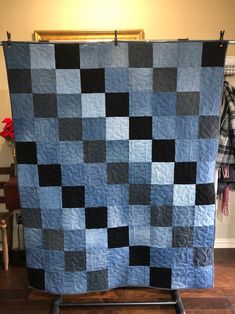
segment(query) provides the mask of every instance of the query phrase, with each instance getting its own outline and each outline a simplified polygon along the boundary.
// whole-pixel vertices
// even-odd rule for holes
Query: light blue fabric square
[[[54,142],[58,140],[59,140],[58,121],[58,119],[52,118],[35,118],[35,129],[36,137],[37,141],[46,142]]]
[[[19,185],[24,186],[29,186],[27,187],[33,186],[35,187],[39,185],[38,176],[38,170],[37,165],[23,164],[19,164],[17,165],[18,177],[18,181]]]
[[[82,141],[60,141],[59,144],[59,155],[58,157],[59,161],[61,164],[66,163],[78,163],[83,162],[83,145]]]
[[[36,44],[38,45],[32,44],[30,46],[31,67],[33,69],[55,69],[55,58],[54,45],[50,44],[46,45],[42,44]]]
[[[42,230],[40,229],[33,228],[29,228],[25,227],[24,230],[24,242],[26,249],[30,249],[41,248],[42,246]]]
[[[121,185],[116,184],[115,185],[111,185],[107,186],[107,203],[111,206],[117,206],[121,205],[122,206],[129,205],[129,188],[128,184],[119,184]]]
[[[173,202],[174,206],[194,206],[195,204],[195,194],[196,190],[195,185],[182,185],[178,184],[180,185],[174,185],[174,195]]]
[[[97,187],[102,186],[104,186],[107,182],[107,165],[104,163],[90,163],[84,165],[85,180],[85,184],[88,188],[89,185],[97,185]]]
[[[58,164],[59,160],[58,159],[59,149],[58,142],[37,142],[37,156],[38,164]]]
[[[128,140],[129,138],[129,118],[127,117],[110,117],[106,118],[106,139],[109,140]]]
[[[100,249],[107,249],[107,229],[105,228],[102,228],[98,229],[87,229],[85,230],[86,238],[86,248],[87,250],[91,249],[95,250]]]
[[[173,185],[152,185],[151,188],[151,204],[154,205],[172,205],[173,199]]]
[[[174,182],[174,162],[158,162],[160,163],[154,162],[153,161],[152,166],[151,183],[154,184],[158,184],[162,185],[169,184],[173,184]]]
[[[200,89],[200,72],[201,68],[199,67],[179,67],[177,70],[177,91],[199,91]]]
[[[170,116],[163,116],[159,117],[153,117],[153,138],[156,139],[174,139],[176,135],[176,117]]]
[[[152,108],[153,96],[151,92],[132,92],[130,93],[129,94],[129,115],[132,116],[151,116],[152,114]]]
[[[129,73],[128,68],[106,68],[105,71],[105,91],[108,92],[128,92],[129,77]]]
[[[195,247],[212,247],[214,246],[215,236],[215,226],[213,225],[209,225],[211,226],[196,226],[194,227],[193,240],[194,238],[193,245]]]
[[[26,261],[27,267],[39,269],[43,269],[44,265],[43,260],[43,250],[36,248],[27,248]]]
[[[65,273],[61,272],[50,272],[46,271],[45,274],[45,288],[46,290],[51,292],[52,293],[59,293],[64,294],[65,292],[64,279]],[[71,294],[71,290],[69,288],[69,290]]]
[[[65,290],[65,295],[66,293],[69,294],[74,293],[74,294],[86,292],[87,290],[87,273],[84,271],[80,271],[78,272],[65,272],[64,278],[65,282],[64,284]]]
[[[55,70],[51,69],[32,69],[31,71],[32,85],[32,89],[33,93],[45,94],[50,93],[56,94],[56,75]]]
[[[107,162],[128,162],[129,160],[129,142],[128,140],[124,141],[120,140],[115,140],[111,141],[106,141],[106,154]]]
[[[201,76],[200,99],[200,104],[199,109],[200,115],[219,115],[221,103],[222,91],[223,72],[223,68],[221,67],[204,67],[202,68],[201,69]]]
[[[174,249],[173,259],[174,267],[178,268],[179,267],[183,267],[186,269],[189,267],[193,267],[194,265],[193,261],[194,255],[194,249],[192,248],[186,248],[180,247],[176,249]]]
[[[142,184],[146,184],[151,183],[151,163],[147,163],[133,162],[129,164],[129,183]]]
[[[142,225],[146,226],[150,225],[150,208],[149,206],[139,205],[131,205],[133,206],[129,206],[129,225],[132,226],[137,226]]]
[[[208,266],[206,267],[195,267],[195,274],[194,287],[197,288],[212,288],[214,284],[213,279],[214,278],[213,273],[213,266]]]
[[[215,174],[215,161],[210,161],[212,162],[198,162],[197,165],[197,177],[196,182],[199,183],[212,183],[214,182]]]
[[[198,161],[199,159],[199,141],[197,140],[187,140],[181,139],[175,141],[175,158],[176,162],[183,162]]]
[[[197,226],[213,226],[215,222],[215,205],[199,205],[201,206],[196,206],[195,209],[194,225]]]
[[[65,266],[64,257],[64,253],[65,252],[44,250],[42,254],[43,254],[43,267],[46,271],[57,272],[64,272]]]
[[[150,272],[149,267],[143,266],[130,266],[129,268],[128,285],[137,286],[149,286],[149,280]]]
[[[135,92],[142,91],[152,91],[153,89],[153,69],[149,68],[130,68],[129,71],[129,91],[137,91]]]
[[[180,117],[176,117],[176,138],[179,139],[194,139],[198,138],[198,126],[199,122],[198,117],[192,116],[178,116]]]
[[[106,119],[104,118],[88,118],[82,120],[82,134],[83,140],[105,140],[106,136]]]
[[[194,287],[194,277],[195,267],[174,267],[172,271],[172,289]]]
[[[193,226],[194,224],[194,219],[195,207],[193,206],[174,206],[173,209],[173,226]]]
[[[21,119],[28,118],[32,119],[34,114],[33,98],[31,94],[12,94],[11,96],[11,100],[13,117],[14,119],[19,118]]]
[[[150,234],[151,246],[157,247],[160,248],[171,248],[172,246],[172,228],[170,227],[151,227],[150,230]]]
[[[69,69],[63,70],[65,69],[57,69],[56,72],[56,90],[58,94],[80,94],[81,92],[80,72],[80,70],[78,69]]]
[[[63,208],[62,215],[62,221],[63,229],[66,230],[76,230],[85,229],[85,209],[83,208]]]
[[[207,162],[214,161],[216,158],[218,150],[218,140],[216,139],[203,139],[199,140],[199,160],[202,162]]]
[[[111,270],[114,266],[115,267],[121,268],[129,265],[129,247],[122,247],[120,248],[108,249],[107,256],[108,266]]]
[[[62,164],[61,165],[61,169],[62,185],[65,186],[79,186],[84,185],[86,181],[85,178],[85,173],[84,169],[85,167],[83,163],[79,164],[80,163],[75,163],[69,164],[64,163]]]
[[[127,67],[129,66],[128,49],[128,43],[122,43],[120,41],[116,47],[113,43],[106,43],[104,44],[105,48],[105,65],[106,69],[108,67]]]
[[[153,43],[153,67],[177,67],[178,63],[178,53],[177,46],[178,48],[178,43]]]
[[[178,44],[178,66],[181,67],[201,67],[202,51],[203,42],[181,42],[179,43]]]
[[[90,185],[86,187],[85,192],[85,201],[86,207],[93,207],[102,206],[106,206],[107,202],[107,186],[100,186],[94,185]]]
[[[68,117],[69,118],[76,117],[80,117],[82,116],[81,99],[81,95],[79,94],[58,94],[57,97],[58,117],[62,117],[64,118]]]
[[[68,251],[71,252],[75,251],[80,251],[85,250],[85,230],[76,230],[78,229],[70,230],[66,230],[65,228],[64,233],[64,251]]]
[[[129,229],[129,245],[132,246],[150,246],[150,242],[152,244],[150,241],[150,228],[149,226],[141,225],[137,225],[131,226],[130,224]]]
[[[150,140],[130,140],[129,143],[129,160],[132,162],[151,162],[152,160],[152,141]]]
[[[116,288],[116,287],[125,286],[127,285],[128,275],[129,270],[127,269],[130,267],[126,266],[119,267],[121,266],[117,267],[113,267],[109,269],[108,274],[108,285],[109,289]],[[117,275],[120,274],[122,275]]]
[[[153,94],[152,107],[152,112],[154,116],[172,116],[176,115],[176,93],[158,93],[154,92]]]
[[[109,206],[108,209],[108,227],[110,228],[123,226],[127,226],[129,221],[129,207],[127,206]]]
[[[19,185],[19,191],[21,199],[20,201],[21,203],[21,208],[39,208],[39,197],[38,192],[39,194],[38,188],[34,187],[23,187]]]
[[[105,117],[105,94],[101,93],[89,93],[85,94],[86,93],[82,94],[81,103],[82,101],[82,116],[85,117]]]
[[[150,266],[152,267],[171,268],[173,265],[173,258],[175,250],[176,249],[170,248],[159,248],[151,247],[150,250]]]
[[[15,118],[14,121],[14,130],[15,140],[20,142],[21,141],[26,142],[35,141],[35,136],[36,138],[35,131],[34,120],[31,118],[25,118],[21,117],[23,118]]]
[[[40,207],[41,208],[50,209],[61,208],[62,206],[61,191],[61,187],[40,187],[39,193]]]
[[[80,68],[86,68],[84,69],[93,68],[104,68],[105,66],[105,59],[104,57],[105,53],[105,49],[104,45],[100,45],[99,43],[92,44],[88,44],[84,43],[85,44],[81,44],[79,48],[80,52]]]
[[[15,42],[11,44],[11,49],[8,49],[6,56],[7,63],[7,67],[10,69],[29,69],[31,68],[30,59],[30,51],[28,43],[19,43]]]
[[[106,269],[107,267],[107,250],[105,249],[98,249],[96,250],[90,250],[92,251],[87,250],[86,253],[86,270],[89,271],[93,271],[97,270]]]
[[[61,230],[63,225],[62,222],[62,211],[59,209],[48,209],[42,208],[41,211],[42,227],[46,229],[50,229]]]

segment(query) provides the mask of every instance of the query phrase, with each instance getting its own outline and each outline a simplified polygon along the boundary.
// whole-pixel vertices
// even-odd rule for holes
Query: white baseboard
[[[215,240],[215,248],[235,248],[235,238],[219,238]]]

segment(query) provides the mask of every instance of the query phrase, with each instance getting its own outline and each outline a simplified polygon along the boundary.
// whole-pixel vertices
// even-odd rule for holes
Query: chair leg
[[[5,224],[3,220],[0,222],[2,223],[1,227],[2,233],[2,242],[3,252],[3,256],[4,270],[7,271],[8,271],[9,261],[8,243],[7,238],[7,231],[6,229],[7,225],[5,221]]]

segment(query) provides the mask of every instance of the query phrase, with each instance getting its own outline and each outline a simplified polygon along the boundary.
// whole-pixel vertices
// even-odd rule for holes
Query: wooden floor
[[[202,290],[188,290],[180,292],[185,308],[187,314],[226,314],[231,313],[235,314],[235,249],[217,249],[215,256],[215,288]],[[18,262],[16,260],[7,273],[0,269],[0,314],[48,314],[52,296],[44,294],[27,289],[27,283],[26,272],[22,260]],[[158,291],[151,289],[115,289],[107,292],[87,294],[74,297],[69,300],[90,302],[93,301],[140,301],[155,300],[159,297],[166,299],[168,297],[168,293]],[[165,314],[176,313],[172,307],[166,308],[165,306],[161,308],[152,306],[145,306],[143,307],[104,307],[84,309],[84,308],[63,309],[59,310],[61,314],[65,313],[70,314],[80,313],[89,314],[137,314],[160,313]]]

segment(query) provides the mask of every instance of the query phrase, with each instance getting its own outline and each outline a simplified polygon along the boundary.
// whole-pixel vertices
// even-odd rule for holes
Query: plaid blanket
[[[216,164],[218,168],[223,167],[227,165],[235,163],[235,88],[226,81],[224,82],[223,103],[223,110],[221,118],[220,130],[219,145],[217,158],[217,162]]]

